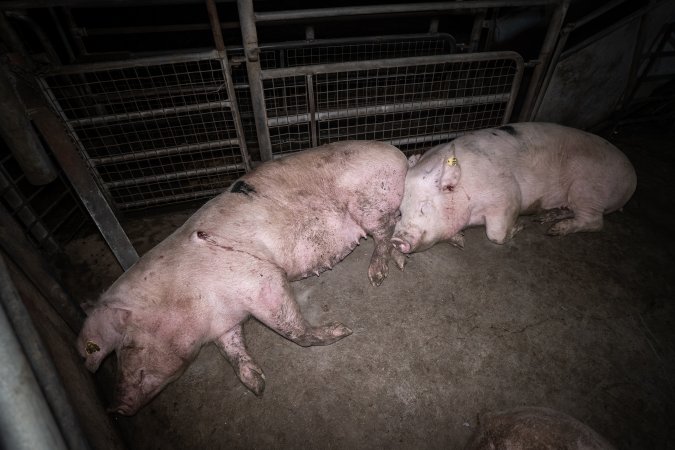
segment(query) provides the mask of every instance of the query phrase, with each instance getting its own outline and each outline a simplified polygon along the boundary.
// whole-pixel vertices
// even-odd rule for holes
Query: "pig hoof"
[[[553,225],[548,229],[547,234],[551,236],[563,236],[569,233],[569,226],[567,222],[568,221],[563,220],[563,221],[557,223]]]
[[[324,326],[318,327],[314,327],[306,334],[293,340],[298,344],[306,348],[308,346],[329,345],[353,333],[351,329],[338,322],[333,322]]]
[[[388,275],[388,263],[382,258],[371,262],[368,273],[369,279],[373,286],[379,286]]]
[[[464,234],[460,232],[452,236],[448,241],[449,244],[463,250],[465,245],[465,241]]]
[[[404,270],[405,265],[407,261],[407,259],[406,255],[400,252],[396,249],[392,249],[392,257],[398,268],[402,271]]]
[[[261,396],[263,394],[265,387],[265,376],[261,369],[253,364],[246,364],[239,368],[239,377],[242,383],[252,392],[257,396]]]

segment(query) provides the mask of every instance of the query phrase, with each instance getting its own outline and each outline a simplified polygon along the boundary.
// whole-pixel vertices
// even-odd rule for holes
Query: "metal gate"
[[[523,69],[523,59],[515,52],[490,52],[379,60],[262,70],[261,74],[272,153],[273,157],[335,141],[351,139],[376,140],[390,143],[409,153],[447,141],[466,131],[500,125],[509,121]]]
[[[215,51],[168,57],[156,57],[109,63],[99,63],[66,67],[41,78],[41,87],[62,119],[102,189],[117,208],[126,210],[214,196],[249,169],[250,165],[233,91],[227,60]]]

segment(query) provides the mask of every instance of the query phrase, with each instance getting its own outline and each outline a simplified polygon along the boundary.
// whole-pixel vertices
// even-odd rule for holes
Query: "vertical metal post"
[[[569,5],[569,0],[562,0],[555,9],[551,18],[538,58],[538,63],[534,69],[528,87],[525,99],[523,103],[519,117],[519,121],[528,121],[533,119],[534,100],[540,88],[542,77],[548,68],[554,48],[563,24]]]
[[[25,110],[16,93],[8,69],[0,63],[0,105],[0,133],[30,183],[36,185],[45,185],[57,179],[57,172],[25,114]]]
[[[14,332],[14,328],[8,319],[4,307],[0,307],[0,377],[0,448],[23,450],[52,449],[66,449],[66,445],[26,357]],[[3,301],[6,296],[18,296],[16,289],[9,278],[4,260],[0,254],[0,295]]]
[[[471,34],[469,47],[469,51],[473,53],[478,51],[480,46],[480,42],[484,26],[484,22],[486,17],[487,11],[486,9],[481,9],[483,10],[478,11],[474,17],[474,21]]]
[[[268,126],[259,55],[260,51],[258,44],[255,17],[252,0],[237,0],[238,11],[239,15],[244,49],[246,60],[247,72],[254,116],[261,158],[264,162],[272,159],[272,149]]]
[[[46,105],[43,97],[29,88],[22,88],[19,92],[31,115],[32,120],[53,152],[59,164],[67,176],[122,268],[126,271],[138,260],[138,255],[103,194],[96,183],[61,122],[53,111]]]
[[[70,450],[88,450],[89,446],[85,438],[70,401],[51,357],[37,331],[27,309],[15,287],[4,259],[0,256],[0,283],[3,287],[0,301],[20,343],[36,378],[53,413],[55,419]]]
[[[306,75],[307,97],[310,119],[310,132],[312,147],[318,147],[318,133],[316,115],[316,109],[314,93],[313,80],[314,77],[310,74]]]
[[[247,149],[245,136],[242,125],[233,82],[228,59],[224,42],[219,18],[216,5],[214,0],[206,0],[206,4],[215,45],[220,57],[223,74],[225,78],[227,95],[230,102],[230,108],[234,121],[235,129],[244,161],[245,169],[247,172],[251,170],[250,159]]]
[[[535,120],[542,103],[545,94],[555,71],[556,66],[560,58],[561,53],[565,46],[570,34],[574,28],[573,24],[565,27],[562,31],[559,39],[552,56],[551,61],[542,82],[541,87],[538,91],[530,116],[530,120]]]

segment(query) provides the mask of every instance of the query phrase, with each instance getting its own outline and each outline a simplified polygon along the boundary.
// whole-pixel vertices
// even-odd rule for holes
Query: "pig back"
[[[216,235],[237,243],[237,247],[283,268],[290,279],[301,278],[327,269],[346,256],[357,244],[359,239],[372,230],[373,224],[382,216],[395,213],[401,202],[407,165],[405,156],[395,147],[375,141],[343,141],[288,156],[264,164],[235,182],[229,190],[209,202],[190,221],[189,228],[193,232],[199,229],[210,230]]]

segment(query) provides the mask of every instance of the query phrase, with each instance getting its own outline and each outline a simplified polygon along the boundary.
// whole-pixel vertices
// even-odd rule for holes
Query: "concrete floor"
[[[623,212],[607,216],[604,232],[555,238],[544,236],[546,226],[532,223],[504,247],[489,243],[482,228],[467,230],[465,251],[443,244],[409,258],[405,272],[392,268],[389,277],[380,288],[370,287],[366,274],[373,241],[366,241],[331,271],[294,284],[303,313],[313,324],[337,320],[354,329],[353,335],[329,347],[301,348],[251,319],[245,327],[249,350],[266,374],[266,392],[258,399],[243,386],[213,345],[206,346],[186,373],[133,418],[115,418],[124,438],[131,449],[257,448],[461,448],[476,427],[478,413],[526,405],[546,406],[568,413],[592,427],[619,448],[675,448],[675,393],[672,386],[675,369],[675,316],[673,262],[675,225],[672,177],[675,160],[672,135],[634,128],[610,138],[631,157],[638,171],[638,192]],[[76,269],[65,275],[73,293],[82,300],[94,297],[119,275],[119,269],[96,235],[75,240],[68,249]],[[143,217],[124,224],[140,252],[146,251],[188,218],[189,211]],[[110,358],[97,376],[104,397],[111,395]]]

